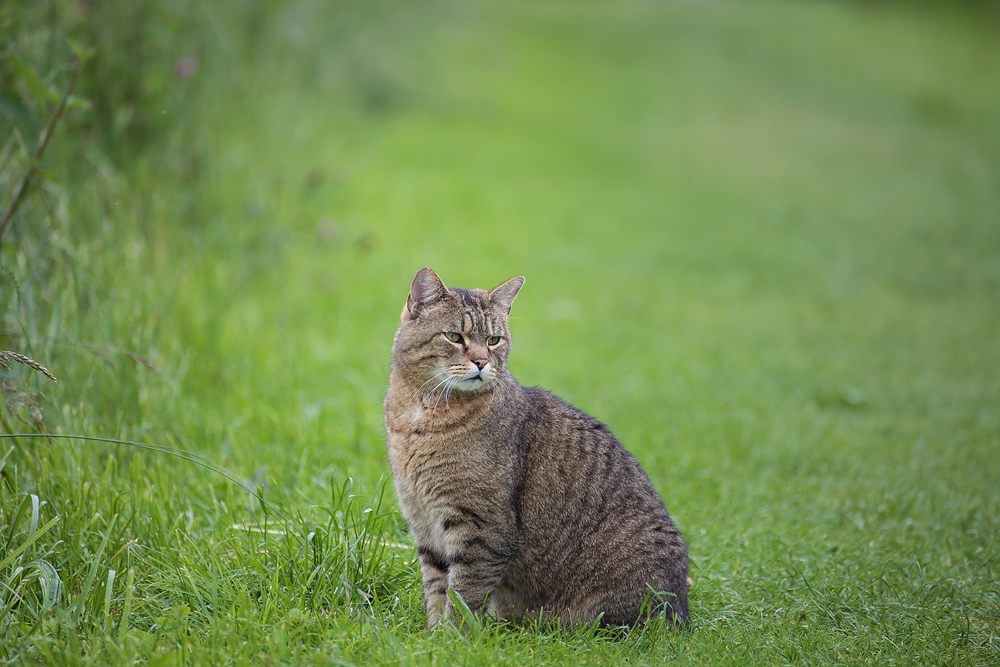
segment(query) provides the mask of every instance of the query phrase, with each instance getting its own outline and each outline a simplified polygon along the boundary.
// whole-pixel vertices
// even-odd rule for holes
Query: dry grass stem
[[[27,366],[43,374],[54,383],[58,384],[57,378],[45,367],[36,361],[22,354],[7,350],[0,352],[0,364],[4,369],[9,371],[10,367],[7,362],[11,360]]]

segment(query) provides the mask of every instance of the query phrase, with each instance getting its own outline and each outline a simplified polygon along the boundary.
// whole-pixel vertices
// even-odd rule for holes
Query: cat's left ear
[[[509,315],[512,304],[519,291],[523,285],[525,280],[523,276],[519,276],[509,280],[502,284],[488,291],[490,301],[497,303],[502,305]]]

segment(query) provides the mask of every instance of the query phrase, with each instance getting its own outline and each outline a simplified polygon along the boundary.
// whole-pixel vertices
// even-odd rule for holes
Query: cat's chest
[[[395,486],[401,508],[419,545],[428,546],[441,553],[450,553],[448,532],[444,528],[450,516],[455,515],[455,507],[467,504],[470,488],[481,485],[486,468],[473,457],[463,456],[455,443],[442,443],[440,438],[428,439],[413,435],[402,437],[389,435],[389,450]]]
[[[431,547],[439,553],[449,553],[448,531],[444,528],[448,512],[445,505],[438,500],[411,494],[404,501],[404,494],[400,493],[400,499],[403,512],[418,545]]]
[[[433,505],[438,501],[461,495],[470,483],[476,484],[488,476],[492,457],[484,451],[482,444],[468,437],[468,433],[423,433],[415,431],[401,433],[390,431],[387,435],[388,452],[393,475],[402,502],[424,505]]]
[[[387,431],[388,452],[398,499],[404,514],[420,543],[444,546],[445,537],[442,526],[462,513],[461,509],[508,496],[512,481],[512,465],[506,448],[491,440],[480,431],[471,432],[458,430],[445,433],[423,434],[412,432]]]
[[[456,406],[408,402],[401,404],[387,406],[385,421],[388,435],[408,440],[417,437],[444,438],[467,437],[489,417],[479,406]]]

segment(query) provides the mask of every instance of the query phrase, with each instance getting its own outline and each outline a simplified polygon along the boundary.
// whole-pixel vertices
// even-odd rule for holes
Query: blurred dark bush
[[[32,145],[35,137],[29,136],[46,123],[49,104],[66,83],[70,59],[76,50],[83,61],[74,94],[89,104],[66,117],[60,143],[63,149],[82,144],[95,144],[120,166],[139,152],[163,131],[166,112],[185,91],[180,81],[189,78],[201,54],[204,16],[200,3],[186,1],[120,0],[14,0],[0,9],[3,38],[0,62],[0,87],[3,97],[3,123],[21,135],[22,140]],[[188,62],[188,67],[178,67],[178,62]]]
[[[44,341],[54,338],[93,337],[82,323],[95,306],[114,298],[116,262],[94,262],[93,257],[125,252],[115,245],[136,240],[149,216],[142,210],[162,179],[150,176],[150,168],[136,181],[142,163],[154,163],[156,174],[186,173],[189,183],[198,179],[199,143],[183,139],[190,128],[185,115],[194,113],[201,78],[198,74],[211,19],[207,5],[190,0],[6,0],[0,3],[0,304],[0,349],[24,350],[58,368],[60,351]],[[257,2],[214,4],[213,9],[236,21]],[[184,150],[159,150],[164,146],[181,144]],[[138,187],[143,197],[123,197]],[[102,337],[113,341],[122,335],[105,332]],[[125,212],[128,198],[133,207]]]

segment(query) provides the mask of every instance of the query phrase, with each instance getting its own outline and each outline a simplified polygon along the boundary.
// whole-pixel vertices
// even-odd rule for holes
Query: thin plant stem
[[[74,88],[78,75],[80,67],[79,59],[74,55],[71,59],[73,67],[70,81],[60,103],[46,127],[29,167],[19,184],[13,199],[0,224],[0,245],[2,245],[3,234],[14,214],[18,208],[37,169],[39,163],[57,124],[63,113]]]
[[[63,337],[23,333],[9,330],[1,330],[0,336],[16,337],[25,339],[49,342],[78,347],[83,349],[99,357],[112,367],[116,366],[110,357],[111,354],[115,354],[125,356],[151,370],[155,375],[160,376],[159,371],[150,358],[120,347],[107,345],[99,345],[93,342],[83,341]]]

